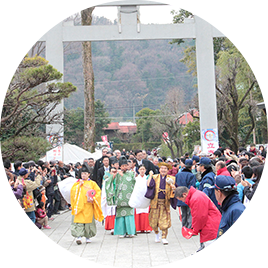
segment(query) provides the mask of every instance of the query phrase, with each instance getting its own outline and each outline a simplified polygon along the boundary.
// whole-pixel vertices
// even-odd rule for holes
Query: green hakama
[[[134,235],[136,232],[134,214],[134,209],[129,206],[128,203],[135,185],[135,180],[134,173],[130,171],[126,171],[122,176],[117,174],[113,180],[113,175],[109,176],[107,180],[105,185],[106,195],[108,205],[116,205],[116,214],[114,231],[114,235],[123,235],[127,234],[130,235]]]

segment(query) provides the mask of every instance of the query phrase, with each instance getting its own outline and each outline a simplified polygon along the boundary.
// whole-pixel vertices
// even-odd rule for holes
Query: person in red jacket
[[[180,186],[175,189],[175,198],[186,203],[190,207],[192,216],[192,229],[191,231],[192,235],[198,235],[200,232],[200,247],[197,252],[201,250],[209,245],[216,240],[219,226],[221,219],[221,214],[215,205],[205,193],[201,191],[197,190],[193,187],[189,189],[184,186]]]
[[[217,174],[218,175],[231,176],[228,170],[227,169],[226,165],[224,161],[218,161],[215,166]]]

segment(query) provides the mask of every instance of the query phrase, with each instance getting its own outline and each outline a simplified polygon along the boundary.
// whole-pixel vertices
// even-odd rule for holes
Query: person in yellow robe
[[[79,180],[72,186],[71,191],[71,198],[72,216],[71,232],[72,236],[76,237],[76,242],[79,246],[82,242],[82,237],[86,237],[86,244],[91,242],[90,238],[95,236],[97,231],[95,221],[95,219],[100,222],[104,219],[101,208],[101,191],[97,183],[89,178],[90,174],[88,167],[83,164],[81,172],[81,180]]]

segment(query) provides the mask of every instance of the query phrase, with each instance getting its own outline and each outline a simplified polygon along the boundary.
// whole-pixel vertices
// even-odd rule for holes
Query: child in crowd
[[[42,202],[40,202],[38,206],[36,208],[35,214],[36,218],[36,222],[41,225],[44,229],[51,229],[51,228],[48,224],[48,217],[43,209],[44,207],[44,203]]]

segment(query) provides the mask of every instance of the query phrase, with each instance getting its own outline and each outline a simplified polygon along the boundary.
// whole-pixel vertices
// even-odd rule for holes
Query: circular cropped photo
[[[14,73],[4,97],[1,118],[1,151],[8,187],[31,225],[69,252],[96,264],[117,267],[151,267],[170,264],[202,251],[220,240],[250,205],[261,180],[266,159],[268,142],[266,109],[260,87],[254,73],[241,53],[225,35],[201,17],[179,7],[151,1],[116,1],[87,8],[63,20],[45,34],[27,51]]]

